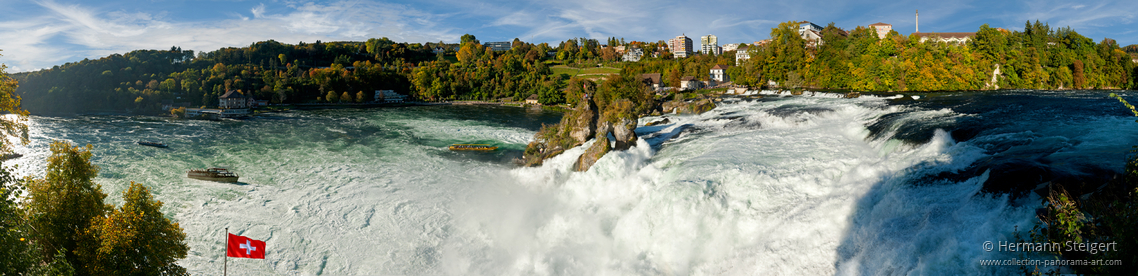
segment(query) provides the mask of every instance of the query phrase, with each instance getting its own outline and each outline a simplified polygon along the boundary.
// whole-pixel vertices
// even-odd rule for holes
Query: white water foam
[[[245,275],[443,275],[753,275],[999,273],[979,267],[975,260],[999,255],[980,251],[982,239],[1007,240],[1015,226],[1027,227],[1032,219],[1031,206],[1010,207],[1006,199],[977,194],[986,175],[959,182],[914,184],[912,180],[935,172],[961,170],[985,155],[982,151],[939,130],[929,143],[908,146],[891,139],[868,140],[865,125],[883,114],[903,111],[874,97],[847,99],[807,94],[778,100],[726,104],[699,116],[669,116],[670,124],[639,128],[641,139],[633,149],[604,155],[588,172],[571,172],[571,166],[591,141],[533,168],[512,168],[440,157],[436,148],[357,134],[349,126],[392,124],[410,128],[413,136],[440,140],[491,139],[524,144],[534,133],[517,128],[479,125],[464,121],[370,118],[343,120],[336,127],[312,117],[271,124],[261,129],[295,128],[294,132],[225,135],[229,142],[196,149],[210,155],[103,145],[101,161],[109,175],[97,179],[114,199],[130,179],[155,186],[168,214],[185,228],[191,255],[179,262],[195,274],[219,274],[222,261],[224,229],[268,242],[266,260],[229,260],[230,273]],[[244,174],[240,186],[184,179],[182,168],[230,162]],[[180,122],[182,128],[202,128],[179,139],[219,139],[208,134],[228,122]],[[944,117],[949,110],[916,111],[912,119]]]

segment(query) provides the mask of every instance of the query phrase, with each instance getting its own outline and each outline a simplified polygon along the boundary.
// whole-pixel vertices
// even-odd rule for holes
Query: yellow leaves
[[[117,275],[133,274],[158,275],[161,270],[176,267],[175,259],[184,258],[188,250],[184,242],[185,234],[177,223],[172,223],[158,211],[162,205],[161,201],[154,200],[148,189],[143,185],[132,182],[130,188],[123,192],[123,205],[116,209],[110,211],[106,217],[96,219],[89,231],[98,241],[90,263],[90,270],[96,274]],[[131,271],[120,271],[116,269],[129,268]]]

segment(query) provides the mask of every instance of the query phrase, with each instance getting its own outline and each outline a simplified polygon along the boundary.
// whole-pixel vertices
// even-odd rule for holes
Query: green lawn
[[[617,68],[607,67],[579,68],[569,67],[565,65],[556,65],[551,67],[550,67],[553,76],[565,76],[570,77],[574,76],[591,77],[603,77],[604,75],[615,74],[619,74],[621,69]]]

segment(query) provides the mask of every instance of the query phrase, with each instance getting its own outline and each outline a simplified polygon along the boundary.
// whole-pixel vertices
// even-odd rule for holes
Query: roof
[[[691,76],[686,76],[682,78],[681,81],[691,81],[695,80],[695,78]]]
[[[729,66],[724,65],[720,65],[718,64],[711,68],[711,70],[713,70],[717,69],[722,70],[726,70]]]
[[[244,94],[241,93],[236,90],[229,90],[228,92],[218,98],[227,98],[232,99],[241,98],[245,98]]]
[[[917,35],[920,37],[929,37],[934,35],[938,36],[942,38],[956,38],[973,37],[977,33],[971,32],[945,32],[941,33],[935,32],[927,32],[925,33],[911,33]]]
[[[536,94],[531,94],[530,96],[526,98],[527,102],[529,100],[534,100],[534,101],[538,100],[538,95]]]
[[[891,26],[891,24],[884,23],[880,22],[872,24],[868,25],[870,26]]]
[[[660,73],[650,73],[648,74],[641,74],[640,76],[640,80],[643,81],[647,81],[651,84],[656,84],[660,83],[661,75]]]

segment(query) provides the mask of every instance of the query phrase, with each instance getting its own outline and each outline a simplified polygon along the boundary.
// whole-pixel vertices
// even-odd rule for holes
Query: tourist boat
[[[212,181],[225,182],[238,182],[238,175],[223,168],[210,168],[203,170],[199,169],[191,170],[187,172],[189,178]]]
[[[453,151],[494,151],[499,147],[486,144],[454,144],[450,146],[449,145],[449,149]]]
[[[150,141],[138,141],[137,143],[140,145],[156,147],[161,148],[166,148],[169,147],[165,144],[160,142]]]

